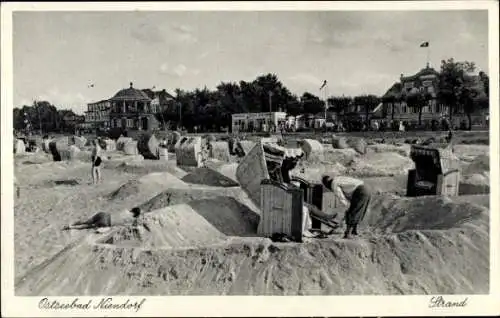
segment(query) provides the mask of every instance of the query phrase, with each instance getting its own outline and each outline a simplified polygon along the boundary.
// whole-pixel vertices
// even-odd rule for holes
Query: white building
[[[270,127],[273,128],[279,129],[280,126],[284,126],[287,120],[287,114],[284,112],[263,112],[259,113],[241,113],[232,115],[232,132],[238,132],[269,131]]]

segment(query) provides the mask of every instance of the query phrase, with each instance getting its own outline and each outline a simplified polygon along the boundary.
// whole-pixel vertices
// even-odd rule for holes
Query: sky
[[[15,12],[13,16],[14,92],[14,106],[31,105],[34,100],[46,100],[59,107],[83,113],[87,103],[110,98],[119,90],[128,87],[131,81],[135,88],[148,88],[165,89],[173,95],[176,88],[187,90],[206,87],[212,89],[222,82],[246,80],[251,81],[261,74],[274,73],[294,94],[301,95],[305,90],[320,96],[319,88],[324,80],[328,81],[327,94],[334,95],[383,94],[402,74],[409,75],[415,73],[425,66],[429,54],[430,64],[438,70],[441,60],[451,58],[475,62],[479,70],[488,71],[488,22],[487,11],[470,11],[312,11],[278,12],[274,11],[220,12],[193,11],[175,12]],[[424,41],[431,43],[428,50],[419,46]]]

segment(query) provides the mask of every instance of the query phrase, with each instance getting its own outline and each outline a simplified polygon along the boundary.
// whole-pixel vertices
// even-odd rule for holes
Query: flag
[[[327,82],[325,79],[321,87],[320,86],[320,90],[324,88],[327,84]]]
[[[419,46],[422,47],[429,47],[429,42],[424,42]]]

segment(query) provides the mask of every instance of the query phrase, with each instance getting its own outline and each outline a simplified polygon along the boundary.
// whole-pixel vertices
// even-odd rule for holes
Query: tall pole
[[[325,129],[326,130],[327,113],[328,103],[327,97],[328,95],[328,84],[326,84],[325,87],[325,94],[324,99],[325,105],[324,109]]]
[[[179,109],[179,127],[182,131],[182,105],[179,101],[178,103]]]
[[[426,64],[427,68],[430,66],[430,45],[428,45],[427,48]]]
[[[43,133],[42,127],[42,123],[40,115],[39,105],[37,101],[35,99],[34,104],[35,108],[37,111],[39,123],[39,127],[40,135],[41,137]]]
[[[269,131],[271,131],[272,115],[272,91],[270,91],[268,92],[269,100],[269,112],[270,118],[269,127]]]

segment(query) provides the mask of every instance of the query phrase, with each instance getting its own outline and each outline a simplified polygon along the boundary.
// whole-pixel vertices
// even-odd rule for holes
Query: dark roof
[[[119,92],[115,94],[116,95],[109,100],[113,101],[149,101],[151,100],[145,92],[137,89],[132,88],[132,83],[130,83],[130,88],[120,90]]]
[[[145,89],[141,90],[151,99],[154,99],[159,96],[160,100],[170,99],[174,99],[174,97],[165,90],[166,89],[159,91],[154,91],[150,89]]]
[[[106,100],[102,100],[95,102],[88,103],[91,104],[97,104],[111,101],[108,99],[104,99]]]
[[[439,74],[435,69],[427,66],[427,67],[422,69],[417,73],[414,75],[409,76],[405,77],[405,76],[402,77],[402,81],[405,81],[417,79],[422,76],[429,75],[434,75],[438,76]]]
[[[393,98],[397,99],[401,97],[401,90],[402,86],[401,83],[394,83],[389,89],[382,97],[382,99],[389,99]]]

